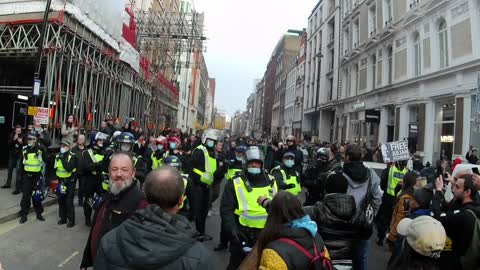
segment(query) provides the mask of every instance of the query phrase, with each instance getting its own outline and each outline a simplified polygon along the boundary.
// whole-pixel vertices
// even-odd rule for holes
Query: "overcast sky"
[[[237,110],[245,110],[246,102],[249,94],[253,92],[254,79],[263,77],[269,59],[273,50],[281,36],[289,29],[299,29],[306,28],[308,17],[319,0],[248,0],[237,1],[230,0],[194,0],[197,11],[205,11],[206,34],[208,38],[206,58],[209,75],[216,79],[216,89],[215,106],[231,115]]]

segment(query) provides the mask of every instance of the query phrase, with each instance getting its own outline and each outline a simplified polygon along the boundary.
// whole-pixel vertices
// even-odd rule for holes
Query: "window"
[[[385,22],[387,26],[391,21],[393,18],[392,14],[393,16],[392,4],[393,0],[386,0],[384,1],[385,13]]]
[[[374,90],[376,85],[376,76],[377,68],[376,64],[377,60],[376,59],[376,54],[372,55],[371,60],[372,65],[371,68],[372,90]]]
[[[353,48],[357,48],[359,44],[358,42],[359,40],[359,21],[358,19],[354,22],[353,27]]]
[[[445,68],[449,66],[448,43],[448,37],[447,28],[445,20],[442,20],[439,24],[438,30],[439,44],[439,48],[440,56],[439,54],[440,60],[440,68]]]
[[[375,5],[369,8],[369,32],[370,32],[369,36],[371,37],[375,35],[376,33],[376,20],[377,22],[376,13],[376,7]]]
[[[349,51],[351,46],[350,37],[350,33],[347,27],[344,31],[345,51],[345,52]]]
[[[414,35],[413,41],[414,45],[414,73],[415,77],[421,75],[421,52],[420,37],[418,32],[417,31]]]
[[[392,47],[390,47],[387,49],[388,61],[388,83],[389,85],[392,84],[393,70],[393,51]]]

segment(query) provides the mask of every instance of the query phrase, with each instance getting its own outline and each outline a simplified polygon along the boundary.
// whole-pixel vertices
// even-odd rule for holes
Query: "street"
[[[85,244],[88,237],[89,228],[84,225],[83,209],[77,206],[76,209],[76,215],[77,225],[71,229],[67,229],[65,225],[57,225],[58,217],[58,206],[55,205],[45,208],[45,222],[41,222],[35,219],[35,215],[31,213],[26,224],[19,224],[18,219],[16,219],[0,225],[0,259],[5,270],[27,270],[31,269],[40,270],[65,269],[71,270],[78,269],[80,264]],[[219,199],[213,204],[213,215],[207,219],[207,234],[212,236],[215,239],[206,243],[207,247],[212,251],[212,259],[219,270],[224,269],[228,263],[229,255],[229,251],[213,252],[213,248],[218,244],[219,231],[220,227],[219,206]],[[370,269],[375,270],[384,270],[390,254],[385,249],[381,249],[372,241],[370,247],[371,248],[369,257]]]

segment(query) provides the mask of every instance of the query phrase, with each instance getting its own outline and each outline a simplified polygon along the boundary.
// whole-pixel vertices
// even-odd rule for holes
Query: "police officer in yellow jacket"
[[[78,161],[76,156],[70,150],[72,142],[67,139],[62,139],[60,153],[56,155],[54,166],[58,182],[57,190],[56,191],[58,199],[59,209],[59,218],[58,225],[66,224],[69,229],[75,225],[75,213],[74,200],[76,184],[76,169]]]
[[[277,192],[277,186],[273,176],[269,175],[263,168],[264,159],[262,154],[258,147],[252,146],[247,149],[246,154],[246,168],[241,174],[237,174],[231,181],[227,181],[222,198],[220,213],[226,232],[230,237],[230,260],[227,269],[237,269],[247,254],[253,247],[257,239],[258,235],[265,225],[267,218],[267,212],[262,206],[257,203],[257,199],[262,196],[271,199]]]
[[[27,145],[23,147],[22,152],[23,178],[22,186],[21,213],[20,223],[24,223],[27,221],[27,217],[30,207],[31,200],[36,213],[36,218],[41,221],[45,220],[43,216],[42,217],[43,209],[42,201],[45,197],[40,189],[40,184],[42,173],[42,165],[44,160],[47,160],[46,152],[40,147],[37,141],[37,136],[33,133],[29,133],[27,136]]]
[[[282,159],[282,164],[272,169],[271,174],[276,179],[279,189],[285,190],[291,193],[296,196],[297,196],[301,193],[300,176],[297,171],[294,167],[295,163],[295,155],[291,152],[285,152]]]
[[[185,191],[183,198],[183,202],[180,207],[180,211],[177,213],[179,214],[186,217],[187,219],[191,220],[191,216],[190,211],[191,207],[189,203],[188,198],[191,197],[191,188],[192,186],[189,179],[189,175],[188,174],[184,174],[182,170],[182,163],[180,158],[174,155],[169,155],[164,161],[164,166],[170,166],[176,168],[181,174],[183,179]]]
[[[202,136],[202,144],[196,147],[193,151],[191,157],[191,161],[192,171],[188,173],[192,182],[192,212],[195,222],[197,231],[203,236],[205,240],[211,240],[211,237],[205,235],[205,224],[209,208],[210,192],[216,173],[218,174],[217,170],[218,162],[215,156],[214,147],[218,138],[216,130],[211,129],[204,132]]]

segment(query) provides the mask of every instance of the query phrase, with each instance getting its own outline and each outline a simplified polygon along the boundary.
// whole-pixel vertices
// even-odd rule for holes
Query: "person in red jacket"
[[[110,191],[104,194],[103,197],[96,199],[96,209],[94,217],[94,222],[84,252],[80,268],[87,269],[94,265],[98,245],[101,239],[104,235],[124,222],[138,209],[144,209],[149,205],[147,200],[143,191],[139,189],[134,180],[135,174],[135,169],[132,157],[124,152],[119,152],[113,154],[109,166],[109,177]]]

